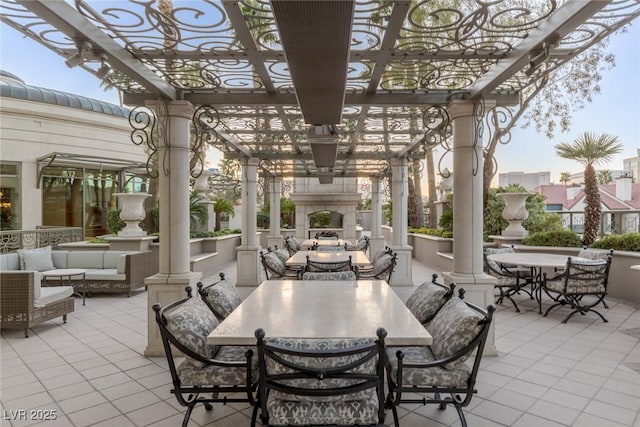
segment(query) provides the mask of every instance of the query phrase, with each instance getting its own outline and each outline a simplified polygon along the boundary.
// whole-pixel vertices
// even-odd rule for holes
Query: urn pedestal
[[[526,237],[530,233],[522,226],[522,222],[527,219],[529,215],[525,205],[526,200],[532,193],[498,193],[497,195],[505,200],[506,205],[502,213],[503,218],[509,222],[509,226],[502,232],[502,236],[521,237]]]

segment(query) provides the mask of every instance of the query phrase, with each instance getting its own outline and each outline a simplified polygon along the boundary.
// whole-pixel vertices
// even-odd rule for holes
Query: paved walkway
[[[170,393],[170,377],[163,358],[143,358],[147,331],[147,293],[139,290],[130,296],[104,294],[89,298],[84,308],[77,299],[75,312],[70,315],[67,325],[55,319],[32,329],[32,337],[25,339],[22,331],[3,331],[0,343],[1,365],[0,426],[162,426],[173,427],[181,425],[184,412]],[[496,340],[499,356],[484,358],[478,377],[478,394],[465,411],[469,426],[514,426],[521,427],[570,426],[591,427],[614,426],[640,426],[640,312],[636,306],[608,298],[610,309],[605,311],[610,323],[603,323],[595,316],[575,316],[565,325],[559,322],[567,312],[564,308],[551,313],[548,318],[539,317],[535,304],[523,297],[519,303],[522,313],[515,313],[510,305],[500,306],[496,316]],[[200,406],[194,411],[189,426],[240,427],[249,425],[251,415],[246,404],[228,404],[207,412]],[[460,425],[454,408],[441,411],[434,406],[409,405],[399,409],[402,427]],[[55,410],[56,421],[8,421],[16,410]],[[415,285],[431,278],[433,271],[414,260],[413,274]],[[223,270],[232,281],[236,276],[236,263],[226,265]],[[402,298],[407,298],[413,287],[395,289]],[[245,297],[253,288],[239,288]]]

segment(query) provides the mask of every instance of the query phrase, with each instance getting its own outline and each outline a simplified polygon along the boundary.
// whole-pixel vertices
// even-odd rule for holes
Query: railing
[[[601,222],[600,235],[615,234],[623,234],[629,232],[640,232],[640,210],[626,210],[624,211],[610,211],[601,213]],[[561,216],[564,228],[570,229],[580,234],[584,232],[584,212],[580,211],[553,211]]]
[[[64,243],[84,240],[84,235],[82,227],[56,227],[52,228],[45,228],[34,230],[14,230],[0,231],[0,253],[14,252],[20,249],[31,249],[48,246],[56,247],[59,243]]]

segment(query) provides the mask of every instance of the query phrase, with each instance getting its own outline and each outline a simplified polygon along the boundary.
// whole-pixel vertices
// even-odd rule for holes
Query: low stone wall
[[[444,238],[421,234],[409,234],[409,243],[413,248],[413,257],[424,264],[440,271],[452,271],[453,267],[453,239],[449,238]]]

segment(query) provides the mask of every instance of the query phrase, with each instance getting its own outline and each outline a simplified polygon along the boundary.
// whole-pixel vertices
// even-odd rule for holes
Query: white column
[[[280,248],[282,248],[282,238],[280,230],[281,226],[280,219],[280,206],[281,192],[282,178],[278,176],[275,176],[270,179],[271,192],[270,190],[270,232],[267,240],[268,242],[268,246],[272,247],[276,245]]]
[[[483,272],[483,163],[482,141],[476,141],[476,122],[474,116],[474,105],[472,101],[454,100],[448,105],[448,113],[453,122],[453,206],[454,218],[453,271],[444,273],[445,279],[456,283],[458,287],[464,287],[466,291],[465,298],[469,301],[483,307],[494,303],[494,278]],[[485,348],[485,354],[496,354],[494,326],[492,325]]]
[[[160,240],[159,255],[159,273],[144,280],[148,290],[148,343],[144,355],[157,356],[164,353],[155,319],[155,313],[150,309],[156,302],[164,306],[187,295],[184,290],[187,285],[194,287],[203,274],[190,272],[190,256],[189,185],[190,181],[189,158],[190,121],[194,110],[193,105],[186,101],[175,101],[167,103],[168,125],[168,141],[162,140],[158,141],[159,197]]]
[[[382,184],[380,178],[373,176],[375,177],[370,177],[371,187],[371,235],[369,239],[370,243],[369,253],[371,256],[375,254],[386,246],[386,243],[383,235],[381,226],[382,224]]]
[[[408,237],[407,233],[408,221],[408,169],[406,159],[390,159],[392,171],[392,221],[393,235],[391,248],[397,253],[397,264],[395,270],[392,275],[391,282],[391,286],[413,286],[412,271],[412,247],[408,245]]]
[[[242,230],[241,245],[237,249],[237,286],[257,286],[260,282],[260,275],[258,257],[258,252],[260,247],[257,241],[257,227],[256,223],[257,203],[257,168],[259,160],[255,158],[246,158],[242,160],[243,165],[242,178]]]

